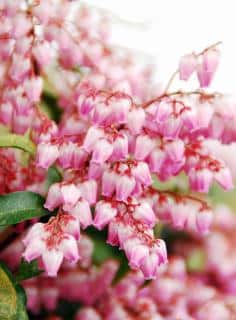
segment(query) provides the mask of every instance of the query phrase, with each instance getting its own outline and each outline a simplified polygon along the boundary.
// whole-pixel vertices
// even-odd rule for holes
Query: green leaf
[[[187,266],[187,270],[191,272],[200,272],[204,271],[206,263],[206,258],[204,252],[200,249],[196,249],[192,251],[191,251],[190,255],[187,258],[186,264]]]
[[[28,262],[23,259],[22,259],[17,273],[15,277],[16,277],[17,281],[21,281],[24,280],[37,276],[43,272],[43,270],[40,270],[38,267],[38,261],[36,260],[34,260],[28,263]]]
[[[56,96],[50,92],[44,91],[42,96],[42,100],[41,105],[46,112],[50,117],[52,119],[57,122],[61,119],[62,113],[62,111],[58,105]]]
[[[50,186],[50,185],[61,181],[62,179],[61,173],[59,171],[55,166],[51,166],[53,167],[50,167],[47,173],[47,178],[45,184],[46,184],[46,188],[47,190]]]
[[[28,191],[22,192],[16,192],[5,195],[0,196],[0,226],[9,225],[15,224],[36,217],[40,217],[51,213],[43,207],[44,201],[43,197],[38,194]]]
[[[29,320],[29,318],[26,310],[26,306],[27,298],[24,290],[20,285],[16,285],[17,297],[18,295],[17,304],[17,320]]]
[[[8,269],[4,263],[0,262],[0,320],[27,320],[28,316],[25,307],[26,302],[26,298],[25,293],[23,289],[14,279],[11,273]]]
[[[6,134],[2,134],[1,136],[0,134],[0,147],[6,147],[17,148],[27,152],[33,155],[35,153],[36,149],[36,148],[33,142],[29,139],[28,135],[7,134]]]

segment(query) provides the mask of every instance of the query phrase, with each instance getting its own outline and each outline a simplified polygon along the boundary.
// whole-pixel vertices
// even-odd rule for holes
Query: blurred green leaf
[[[224,191],[221,187],[216,184],[214,184],[210,190],[209,194],[208,195],[213,204],[216,205],[224,203],[228,205],[233,209],[236,209],[236,188],[233,189],[229,191]]]
[[[206,263],[206,259],[204,251],[200,249],[193,249],[190,254],[187,258],[186,262],[187,270],[191,272],[199,272],[204,271]]]
[[[4,147],[17,148],[27,152],[31,154],[34,154],[36,150],[36,148],[33,142],[29,139],[28,135],[7,134],[1,134],[0,137],[0,147]]]
[[[0,320],[27,320],[28,316],[25,308],[26,300],[25,292],[21,286],[15,281],[13,276],[4,263],[0,262]]]

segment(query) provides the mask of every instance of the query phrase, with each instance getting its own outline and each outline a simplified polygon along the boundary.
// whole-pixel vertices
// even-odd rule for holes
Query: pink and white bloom
[[[139,268],[142,262],[147,258],[149,254],[149,250],[147,246],[143,244],[142,243],[140,240],[134,237],[127,240],[124,245],[124,250],[129,261],[129,265],[133,268]]]
[[[146,202],[142,202],[136,206],[133,213],[133,217],[138,220],[152,228],[153,228],[156,222],[156,217],[150,205]]]
[[[196,220],[196,224],[198,229],[201,234],[205,234],[208,233],[208,232],[213,220],[213,214],[211,210],[200,210],[197,215]]]
[[[117,209],[112,207],[113,206],[109,203],[104,201],[101,201],[97,203],[95,211],[95,216],[93,224],[96,228],[100,230],[104,228],[117,214]]]
[[[136,165],[133,166],[132,170],[132,174],[136,180],[137,181],[143,185],[146,186],[150,186],[152,183],[152,179],[150,171],[148,166],[147,163],[139,161]]]
[[[200,61],[198,62],[197,69],[197,73],[199,82],[201,87],[208,87],[210,84],[214,76],[218,66],[220,57],[220,53],[218,49],[214,48],[206,51],[203,54],[199,59]]]
[[[63,208],[66,211],[70,211],[75,205],[79,199],[81,195],[81,193],[79,189],[75,184],[71,183],[72,184],[63,184],[60,189],[62,198]]]
[[[117,176],[116,183],[116,199],[120,201],[124,201],[125,200],[131,195],[134,190],[136,182],[134,177],[130,176],[123,174],[125,175],[121,175]]]
[[[61,187],[59,183],[54,183],[56,184],[51,185],[49,189],[46,201],[44,205],[44,207],[51,211],[53,211],[53,210],[61,205],[63,200],[61,192]]]
[[[29,262],[42,256],[42,261],[46,272],[49,276],[54,277],[56,276],[64,257],[66,259],[70,262],[74,263],[78,261],[79,257],[78,249],[77,244],[75,238],[68,232],[72,231],[68,223],[71,223],[71,218],[67,215],[59,217],[61,219],[54,218],[46,224],[44,226],[40,223],[35,224],[34,227],[24,241],[26,248],[23,254],[24,258]],[[61,226],[58,229],[57,224]]]
[[[128,114],[128,127],[131,133],[135,135],[140,133],[143,126],[144,126],[145,120],[145,113],[143,109],[139,108],[135,109],[132,109]]]
[[[213,174],[209,169],[205,168],[197,170],[193,168],[194,169],[191,169],[189,173],[188,173],[190,185],[192,190],[200,192],[204,192],[204,193],[208,192],[213,180]]]
[[[78,187],[80,191],[81,195],[81,197],[85,199],[91,205],[96,203],[97,199],[97,184],[96,180],[92,179],[85,181],[84,182],[79,184]]]
[[[179,74],[180,80],[182,80],[187,81],[194,72],[196,70],[197,64],[197,58],[195,54],[193,53],[183,56],[180,60],[179,65]]]
[[[155,140],[150,138],[148,135],[139,135],[136,140],[135,149],[134,153],[135,159],[140,160],[144,160],[151,152],[154,149],[155,145]]]
[[[59,156],[59,150],[57,145],[54,145],[50,143],[43,142],[39,144],[37,148],[36,161],[37,165],[42,168],[47,169],[56,161]]]
[[[86,200],[82,199],[76,203],[76,205],[70,210],[70,214],[77,217],[81,225],[84,229],[88,227],[88,226],[92,224],[92,215],[91,210],[89,204]]]
[[[220,185],[223,189],[228,190],[232,189],[234,185],[233,184],[232,177],[229,169],[225,167],[223,167],[219,169],[220,170],[214,173],[214,178]]]
[[[96,143],[93,148],[92,159],[91,161],[97,164],[102,164],[107,161],[112,154],[113,152],[113,145],[110,143],[105,139],[99,139]]]

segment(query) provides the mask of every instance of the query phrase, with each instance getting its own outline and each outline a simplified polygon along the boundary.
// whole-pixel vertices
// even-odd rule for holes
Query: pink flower
[[[126,159],[126,158],[128,155],[128,139],[126,135],[124,134],[120,134],[122,135],[117,136],[114,141],[113,144],[113,150],[111,159],[114,161],[118,161]]]
[[[68,214],[64,228],[64,232],[69,234],[73,236],[76,240],[79,240],[80,238],[80,222],[77,216],[70,214]]]
[[[156,217],[152,209],[148,203],[146,202],[144,202],[137,205],[133,213],[133,217],[138,220],[152,228],[155,225],[156,221]]]
[[[117,176],[116,183],[116,199],[120,201],[124,201],[125,200],[130,196],[133,191],[135,187],[135,181],[134,177],[130,177],[126,175],[119,175],[121,176]]]
[[[72,163],[72,167],[76,169],[80,169],[85,163],[88,157],[88,154],[84,149],[80,147],[74,146],[73,150]],[[65,162],[70,161],[70,155],[71,154],[66,154],[67,152],[66,151],[65,155],[67,158],[67,155],[69,156],[66,161],[64,158]],[[67,150],[69,153],[71,151]]]
[[[145,279],[153,279],[156,277],[158,269],[159,263],[159,258],[157,254],[153,252],[154,253],[149,253],[148,257],[145,258],[142,263],[140,267],[142,272],[143,272]]]
[[[144,186],[148,186],[152,184],[152,178],[149,169],[148,165],[144,162],[139,161],[132,169],[132,174],[136,180],[137,181],[144,185]]]
[[[162,166],[163,166],[166,159],[166,153],[162,150],[158,148],[155,148],[151,153],[148,159],[150,170],[151,172],[160,173]]]
[[[143,260],[144,260],[148,257],[149,253],[149,251],[148,247],[142,244],[141,241],[136,238],[131,238],[127,240],[124,245],[124,250],[129,261],[129,265],[133,268],[139,268]]]
[[[71,263],[75,263],[79,260],[78,247],[74,237],[69,234],[66,234],[60,244],[59,249],[60,250],[62,251],[64,258],[70,262]]]
[[[135,159],[140,160],[144,160],[151,152],[154,149],[155,145],[155,140],[150,138],[148,135],[139,135],[136,140],[135,149],[134,153]]]
[[[78,219],[83,228],[87,228],[88,226],[92,224],[92,216],[89,204],[86,200],[82,199],[76,203],[76,205],[70,210],[70,214],[76,216]]]
[[[198,79],[201,87],[208,87],[210,84],[214,76],[217,69],[219,63],[220,53],[216,48],[206,50],[200,58],[200,61],[198,62],[197,71]]]
[[[165,150],[167,154],[168,157],[174,162],[178,162],[182,161],[184,157],[185,147],[183,140],[177,139],[170,142],[165,145]]]
[[[52,184],[49,189],[46,201],[44,205],[44,207],[51,211],[53,211],[53,210],[61,205],[63,200],[61,192],[61,187],[59,183],[54,183],[56,184]]]
[[[82,94],[80,94],[77,101],[77,106],[78,110],[81,114],[82,115],[88,115],[90,112],[94,107],[94,103],[95,103],[93,98],[92,97],[88,97]]]
[[[229,190],[233,188],[233,183],[231,174],[229,169],[225,167],[224,167],[219,170],[220,171],[215,172],[214,177],[214,178],[225,190]]]
[[[128,127],[131,133],[135,135],[140,133],[143,126],[144,126],[145,118],[145,113],[143,109],[139,108],[135,109],[132,109],[128,114]]]
[[[102,320],[102,319],[98,313],[93,308],[89,307],[84,307],[86,308],[82,308],[76,315],[75,320]]]
[[[68,210],[70,211],[75,205],[80,197],[81,195],[81,193],[79,189],[75,184],[71,183],[72,184],[67,184],[61,185],[61,193],[63,205],[63,209],[67,211]]]
[[[106,170],[103,174],[102,179],[102,195],[105,196],[109,197],[112,196],[112,195],[116,189],[116,181],[118,176],[117,175],[114,171],[110,170]]]
[[[9,74],[12,80],[18,83],[24,80],[26,77],[30,69],[30,60],[23,57],[22,56],[14,55],[13,57],[13,61],[9,70]]]
[[[93,148],[99,139],[103,137],[104,135],[103,131],[100,129],[95,127],[91,127],[88,131],[84,140],[83,146],[84,148],[87,152],[91,152],[93,149]]]
[[[190,54],[188,54],[182,57],[179,64],[179,74],[180,80],[182,80],[187,81],[196,69],[197,65],[197,59],[194,53]]]
[[[105,139],[101,139],[97,141],[93,148],[92,161],[93,162],[97,164],[102,164],[111,156],[113,151],[113,147],[111,143],[110,143]]]
[[[79,185],[79,189],[81,193],[81,195],[91,206],[91,204],[95,204],[97,200],[97,183],[95,180],[91,179],[84,182]]]
[[[66,214],[51,219],[48,223],[43,226],[41,223],[35,224],[34,228],[29,234],[24,241],[26,248],[23,254],[24,258],[29,262],[33,260],[42,256],[42,261],[46,272],[49,276],[54,277],[56,276],[64,257],[70,262],[73,263],[77,262],[79,258],[77,243],[75,239],[69,232],[73,231],[70,226],[71,220],[73,216],[69,216]]]
[[[45,41],[40,43],[33,48],[33,54],[40,68],[44,69],[51,63],[52,57],[52,51],[49,43]]]
[[[77,149],[76,145],[71,142],[67,142],[69,143],[63,143],[59,148],[59,156],[58,161],[63,168],[68,168],[72,166],[73,166],[74,154],[76,153],[76,149]]]
[[[101,201],[97,203],[95,211],[95,216],[93,224],[96,228],[100,230],[104,228],[116,215],[117,214],[117,210],[111,206],[111,204],[104,201]]]
[[[156,105],[155,120],[161,123],[162,122],[166,121],[170,116],[173,110],[172,106],[170,101],[168,101],[162,100],[161,102]]]
[[[189,210],[192,209],[191,207],[185,204],[181,203],[174,204],[172,209],[170,210],[170,214],[173,226],[177,229],[183,229],[186,225],[187,220],[189,215]]]
[[[37,148],[36,161],[37,165],[42,168],[47,169],[56,161],[59,156],[59,152],[58,147],[59,146],[48,143],[43,142],[39,144]]]
[[[230,319],[230,313],[222,301],[218,300],[213,300],[203,304],[197,312],[196,315],[196,319],[199,320],[205,320],[206,318],[206,316],[208,320],[217,320]]]
[[[30,101],[34,103],[40,101],[40,97],[43,89],[43,82],[41,78],[39,77],[35,78],[32,78],[25,82],[24,84],[24,88],[27,96]]]
[[[42,258],[44,267],[46,272],[48,276],[52,277],[56,277],[56,276],[61,265],[63,260],[63,254],[62,252],[58,250],[53,249],[51,250],[45,250],[42,254]],[[25,254],[24,258],[25,257],[27,261],[31,261],[32,260],[27,260],[27,256]]]
[[[198,230],[201,234],[205,234],[208,233],[209,229],[210,226],[213,220],[213,216],[212,211],[208,210],[201,210],[197,215],[196,219],[196,223]]]
[[[109,125],[112,121],[111,119],[112,115],[112,111],[110,107],[104,103],[100,102],[101,103],[96,103],[93,114],[93,120],[94,124],[101,125]]]
[[[209,169],[205,168],[206,169],[198,169],[200,170],[191,169],[188,175],[190,184],[192,190],[200,192],[204,192],[204,193],[208,192],[211,185],[213,179],[213,175],[211,171]]]

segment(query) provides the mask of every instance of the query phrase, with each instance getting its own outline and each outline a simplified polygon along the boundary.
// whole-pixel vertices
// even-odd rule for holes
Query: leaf
[[[62,114],[62,110],[60,109],[58,105],[56,96],[50,92],[44,91],[42,97],[42,105],[47,114],[49,114],[50,118],[57,122],[61,119]]]
[[[9,225],[15,224],[36,217],[40,217],[51,213],[43,207],[44,201],[43,197],[38,194],[28,191],[22,192],[16,192],[5,195],[0,196],[0,226]]]
[[[26,310],[26,306],[27,298],[24,290],[20,285],[16,285],[16,289],[18,298],[17,303],[17,320],[29,320],[29,318]]]
[[[47,174],[47,178],[45,184],[46,184],[46,188],[47,190],[50,186],[50,185],[61,181],[62,179],[61,173],[59,171],[55,166],[51,166],[53,167],[50,167]]]
[[[204,252],[200,249],[196,249],[192,251],[191,251],[190,255],[187,258],[186,264],[187,266],[187,270],[191,272],[200,272],[204,271],[206,263],[206,258]]]
[[[23,259],[22,259],[20,264],[19,269],[15,277],[16,277],[17,281],[20,281],[32,278],[33,277],[37,276],[43,272],[43,270],[40,270],[38,267],[38,261],[36,260],[34,260],[30,262],[28,262]]]
[[[7,134],[6,134],[2,134],[1,136],[0,134],[0,147],[11,147],[20,149],[29,153],[33,155],[35,153],[36,149],[36,148],[33,142],[29,139],[28,135]]]
[[[6,265],[0,262],[0,320],[27,320],[28,316],[25,307],[26,302],[26,298],[25,293],[23,289],[14,279],[11,273],[6,266]]]

